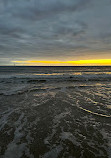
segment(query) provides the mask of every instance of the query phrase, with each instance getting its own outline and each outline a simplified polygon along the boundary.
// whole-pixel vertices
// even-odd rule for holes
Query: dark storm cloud
[[[111,0],[92,0],[94,1],[88,0],[17,0],[19,1],[11,0],[1,0],[0,3],[0,57],[2,61],[6,58],[10,59],[23,58],[43,58],[48,57],[54,59],[58,59],[62,56],[77,56],[77,58],[82,55],[89,55],[93,55],[98,53],[98,56],[103,51],[109,52],[111,48],[111,22],[110,18],[111,12]]]

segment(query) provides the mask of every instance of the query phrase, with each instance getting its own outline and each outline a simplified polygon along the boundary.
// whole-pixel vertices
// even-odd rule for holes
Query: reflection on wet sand
[[[93,112],[89,110],[83,108],[79,106],[79,108],[87,112],[95,115],[104,117],[111,118],[111,115],[106,115]]]

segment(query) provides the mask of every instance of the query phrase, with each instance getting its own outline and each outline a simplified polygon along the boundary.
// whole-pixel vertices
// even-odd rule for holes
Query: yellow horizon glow
[[[28,65],[26,66],[31,65],[42,64],[46,64],[46,66],[48,65],[52,66],[54,65],[58,65],[58,63],[61,67],[63,65],[67,65],[71,66],[69,65],[74,66],[89,66],[87,65],[92,66],[111,66],[111,59],[97,59],[95,60],[83,60],[69,61],[61,61],[57,60],[59,61],[55,60],[45,61],[46,60],[41,61],[43,60],[40,61],[34,60],[18,61],[11,61],[11,62],[16,64],[17,62],[20,66],[22,64],[24,65]]]

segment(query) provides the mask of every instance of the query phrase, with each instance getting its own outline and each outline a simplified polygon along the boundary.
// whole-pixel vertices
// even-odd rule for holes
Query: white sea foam
[[[42,158],[57,158],[60,152],[62,151],[63,147],[60,145],[57,146],[48,152],[43,155]]]

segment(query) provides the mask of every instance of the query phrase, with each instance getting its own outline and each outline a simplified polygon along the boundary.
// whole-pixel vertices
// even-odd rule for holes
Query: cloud
[[[75,10],[84,8],[84,6],[86,6],[90,0],[58,0],[28,0],[30,1],[24,0],[15,1],[13,0],[1,0],[1,2],[2,10],[9,13],[13,16],[15,17],[15,16],[23,18],[32,20],[40,18],[46,16],[51,16],[53,14],[57,14],[64,11],[75,11]]]
[[[96,0],[90,1],[92,0],[21,0],[17,1],[13,0],[1,0],[0,3],[0,57],[3,62],[3,58],[14,59],[15,61],[17,57],[24,58],[38,58],[42,59],[47,58],[58,59],[63,57],[68,58],[74,57],[77,59],[88,56],[89,57],[100,56],[104,54],[105,51],[107,56],[110,56],[111,44],[110,46],[111,40],[111,23],[110,19],[111,11],[111,0],[101,0],[101,2]]]

